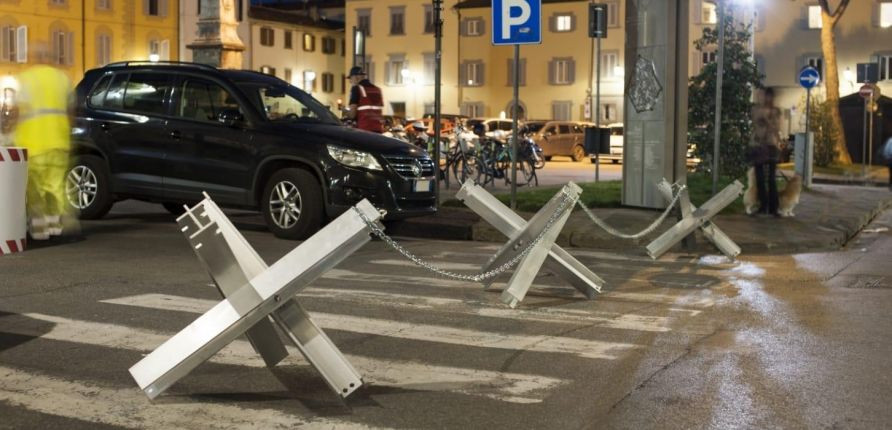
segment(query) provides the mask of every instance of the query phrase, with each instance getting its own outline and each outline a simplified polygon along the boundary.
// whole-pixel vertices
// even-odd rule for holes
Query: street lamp
[[[160,58],[159,54],[153,53],[149,55],[149,61],[152,62],[157,62],[161,59]]]

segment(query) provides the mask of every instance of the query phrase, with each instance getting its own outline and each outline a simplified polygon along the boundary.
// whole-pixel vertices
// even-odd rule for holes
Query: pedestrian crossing
[[[393,259],[375,258],[341,266],[324,274],[314,285],[299,294],[318,325],[354,340],[374,339],[382,345],[410,344],[464,351],[465,360],[426,360],[423,353],[401,358],[351,348],[351,342],[338,341],[349,361],[361,372],[367,387],[392,388],[401,393],[436,393],[509,405],[537,405],[579,382],[559,370],[562,365],[592,370],[633,354],[638,356],[656,336],[670,336],[717,303],[710,291],[661,288],[607,291],[592,301],[583,301],[570,286],[549,284],[548,278],[533,287],[540,293],[563,299],[554,304],[533,301],[518,309],[508,309],[478,284],[441,278]],[[231,402],[207,402],[186,396],[182,402],[149,401],[138,388],[117,382],[71,379],[33,369],[8,365],[0,360],[0,402],[43,413],[130,428],[368,428],[349,417],[320,417],[307,410],[292,411]],[[96,299],[97,314],[106,311],[131,316],[111,322],[99,317],[48,314],[42,311],[0,316],[3,331],[44,341],[63,342],[85,348],[116,350],[145,355],[176,333],[174,328],[152,329],[147,315],[176,315],[176,321],[193,319],[216,304],[206,287],[196,286],[194,290],[108,295]],[[231,368],[260,369],[266,366],[247,341],[239,339],[215,354],[208,363],[227,366],[228,378],[234,378]],[[441,255],[444,269],[476,272],[486,249],[477,248],[458,257]],[[485,358],[511,352],[512,362],[530,355],[546,356],[553,367],[513,364],[507,368]],[[309,367],[296,348],[289,347],[291,354],[280,366]],[[497,281],[495,290],[505,286]]]

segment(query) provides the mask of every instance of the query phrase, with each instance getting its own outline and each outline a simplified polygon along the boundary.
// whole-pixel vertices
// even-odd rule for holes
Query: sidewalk
[[[745,215],[719,215],[713,221],[741,247],[744,253],[767,253],[772,254],[839,249],[881,211],[892,206],[892,192],[884,188],[816,184],[809,190],[803,192],[793,218],[753,217]],[[388,226],[388,232],[393,235],[441,239],[504,242],[506,238],[468,209],[446,207],[434,216],[411,219]],[[621,250],[625,254],[646,255],[644,247],[654,238],[674,224],[674,219],[668,219],[653,233],[637,241],[624,240],[613,237],[592,223],[578,208],[571,216],[558,238],[558,243],[564,246],[613,250]],[[629,233],[640,231],[658,217],[659,211],[620,208],[616,209],[593,209],[595,214],[619,230]],[[699,236],[695,247],[691,252],[706,253],[717,252],[708,241]],[[526,218],[532,217],[531,213],[520,213]],[[675,251],[684,251],[678,245]]]

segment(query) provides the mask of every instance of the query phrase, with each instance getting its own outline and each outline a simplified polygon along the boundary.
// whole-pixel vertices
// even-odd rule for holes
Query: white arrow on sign
[[[808,76],[804,76],[800,79],[813,83],[816,82],[818,79],[818,77],[813,75],[806,75]]]

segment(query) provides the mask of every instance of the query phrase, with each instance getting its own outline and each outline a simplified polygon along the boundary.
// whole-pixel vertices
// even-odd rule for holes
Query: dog
[[[799,202],[802,186],[802,178],[797,174],[787,180],[787,184],[783,190],[779,192],[778,198],[779,202],[778,213],[781,217],[791,217],[795,216],[793,211],[795,207]],[[760,204],[756,182],[756,177],[754,168],[750,167],[747,172],[748,180],[748,187],[745,191],[743,197],[743,201],[745,208],[745,212],[749,215],[756,213],[759,209]]]

